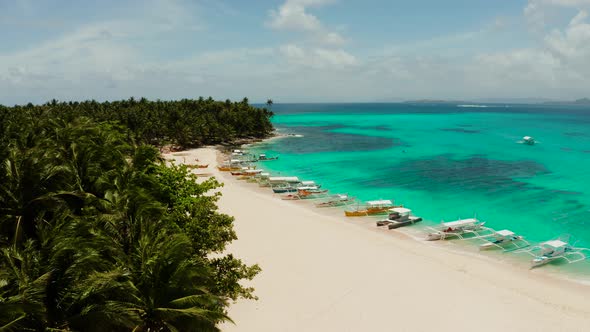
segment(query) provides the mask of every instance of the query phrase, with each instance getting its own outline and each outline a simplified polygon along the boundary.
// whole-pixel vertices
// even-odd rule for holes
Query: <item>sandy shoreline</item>
[[[552,278],[536,272],[516,268],[510,264],[433,247],[410,239],[398,233],[384,232],[343,220],[340,210],[311,209],[302,202],[281,201],[265,190],[232,178],[229,174],[218,172],[214,167],[217,161],[217,151],[213,149],[197,149],[169,155],[180,162],[210,164],[209,168],[203,171],[212,174],[226,184],[221,190],[223,197],[219,203],[221,211],[236,217],[235,228],[239,238],[228,249],[249,264],[257,263],[264,269],[251,283],[260,299],[256,301],[239,301],[230,307],[229,316],[237,323],[222,326],[223,331],[426,331],[431,329],[461,331],[587,331],[590,327],[590,287]]]

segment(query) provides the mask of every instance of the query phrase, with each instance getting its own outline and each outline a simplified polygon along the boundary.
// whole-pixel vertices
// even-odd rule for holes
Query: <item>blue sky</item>
[[[95,98],[101,100],[144,96],[164,99],[206,96],[263,101],[270,97],[277,102],[352,102],[389,101],[423,98],[460,99],[541,97],[555,99],[571,99],[588,96],[590,83],[590,0],[422,0],[406,1],[364,0],[285,0],[277,1],[255,0],[123,0],[85,1],[63,0],[0,0],[0,104]]]

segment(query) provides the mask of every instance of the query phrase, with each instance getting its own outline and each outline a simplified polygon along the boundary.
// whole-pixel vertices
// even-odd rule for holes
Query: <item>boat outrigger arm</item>
[[[533,247],[516,251],[516,253],[521,252],[529,254],[534,257],[531,263],[531,268],[533,268],[541,266],[557,260],[562,260],[570,264],[585,260],[589,257],[583,252],[590,251],[590,249],[570,246],[568,243],[560,240],[550,240]]]
[[[486,229],[493,233],[472,237],[462,239],[465,240],[481,240],[486,241],[479,246],[479,250],[485,250],[497,248],[502,250],[506,252],[518,250],[528,247],[532,244],[525,240],[523,236],[517,235],[513,232],[509,230],[504,230],[496,231],[490,228]]]

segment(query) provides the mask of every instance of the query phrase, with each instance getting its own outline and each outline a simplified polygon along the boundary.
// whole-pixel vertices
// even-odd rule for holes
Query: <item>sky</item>
[[[248,97],[251,102],[264,102],[269,98],[276,102],[377,102],[416,99],[445,99],[464,100],[516,98],[539,98],[569,100],[590,96],[590,0],[277,0],[6,0],[0,0],[0,104],[40,103],[50,100],[110,100],[134,97],[167,99],[209,97],[226,100]]]

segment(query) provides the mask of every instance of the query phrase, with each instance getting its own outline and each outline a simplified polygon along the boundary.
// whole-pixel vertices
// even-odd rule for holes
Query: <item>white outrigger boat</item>
[[[377,226],[388,226],[388,229],[393,229],[413,224],[417,222],[422,221],[422,218],[418,217],[412,215],[412,211],[410,209],[401,207],[397,207],[395,208],[389,209],[389,214],[387,219],[380,220],[376,222]]]
[[[270,173],[266,172],[262,172],[262,173],[257,174],[245,180],[248,182],[255,183],[260,183],[266,181],[268,181],[269,176],[270,178]]]
[[[533,137],[529,136],[525,136],[521,139],[523,140],[518,141],[518,143],[528,145],[536,145],[534,144],[538,143]]]
[[[504,251],[509,251],[518,250],[530,246],[529,242],[525,240],[523,236],[517,235],[513,232],[505,229],[506,230],[495,231],[491,234],[484,235],[469,239],[481,239],[486,242],[479,246],[479,250],[486,250],[498,248]]]
[[[526,252],[534,257],[531,262],[531,268],[542,266],[556,260],[562,259],[568,263],[573,263],[585,260],[587,257],[584,253],[584,251],[590,251],[590,249],[573,247],[568,243],[559,239],[539,243],[541,244],[530,248],[517,251],[518,252]]]
[[[461,239],[462,239],[467,235],[473,235],[477,237],[481,237],[483,235],[482,232],[489,232],[491,229],[484,227],[485,222],[480,221],[475,218],[470,218],[468,219],[460,219],[455,221],[447,222],[443,222],[439,228],[429,228],[434,231],[428,234],[427,235],[426,240],[431,241],[438,240],[442,240],[455,237]]]
[[[303,186],[301,187],[297,187],[297,192],[288,192],[282,195],[281,194],[281,199],[286,200],[315,199],[325,197],[328,191],[329,190],[323,190],[318,187],[314,186]]]
[[[274,156],[270,157],[265,154],[260,154],[257,158],[258,161],[267,161],[276,160],[280,157],[277,156]]]
[[[351,197],[346,194],[336,194],[323,201],[316,204],[316,207],[335,207],[348,205],[354,202],[356,198],[352,197]]]

